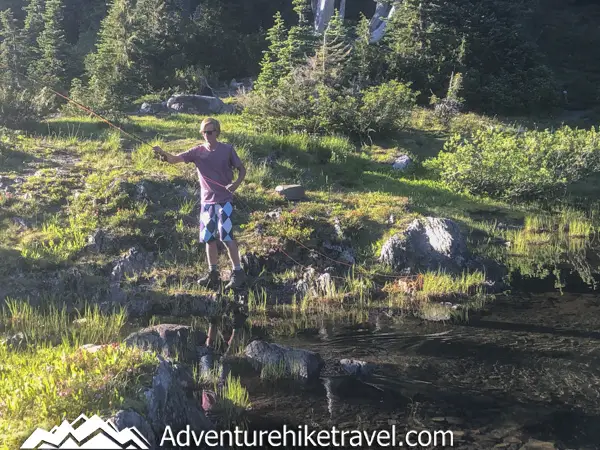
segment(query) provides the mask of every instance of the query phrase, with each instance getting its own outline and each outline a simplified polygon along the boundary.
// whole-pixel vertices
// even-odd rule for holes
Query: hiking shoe
[[[246,275],[242,268],[241,270],[233,270],[231,276],[229,283],[225,286],[225,289],[235,289],[240,287],[243,286],[246,280]]]
[[[212,271],[207,272],[204,276],[197,280],[197,283],[205,287],[215,287],[219,285],[220,281],[220,275],[219,271],[214,270],[210,270]]]

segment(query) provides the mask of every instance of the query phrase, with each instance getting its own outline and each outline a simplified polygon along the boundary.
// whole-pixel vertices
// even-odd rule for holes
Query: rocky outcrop
[[[245,350],[246,357],[256,366],[261,368],[267,365],[274,367],[280,368],[284,371],[286,375],[305,380],[309,380],[318,378],[325,363],[319,354],[311,351],[284,346],[259,340],[255,340],[248,345]]]
[[[155,259],[151,253],[147,253],[137,248],[134,247],[129,249],[127,253],[116,262],[112,270],[110,279],[111,283],[120,283],[124,277],[139,274],[150,267]]]
[[[407,274],[428,271],[444,270],[448,272],[458,272],[465,268],[469,258],[465,239],[456,223],[449,219],[429,217],[414,220],[404,232],[393,236],[383,245],[380,255],[381,262],[392,267],[396,271],[402,271]]]

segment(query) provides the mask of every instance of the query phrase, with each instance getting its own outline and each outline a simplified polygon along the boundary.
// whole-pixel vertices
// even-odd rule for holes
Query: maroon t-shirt
[[[238,168],[242,167],[242,162],[236,152],[232,145],[219,142],[214,150],[209,150],[204,144],[194,147],[187,151],[178,155],[181,156],[186,163],[194,163],[196,166],[201,187],[201,200],[202,204],[210,204],[231,202],[233,199],[233,194],[225,188],[233,182],[233,168]]]

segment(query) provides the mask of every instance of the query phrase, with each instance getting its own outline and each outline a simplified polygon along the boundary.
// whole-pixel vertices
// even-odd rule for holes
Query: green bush
[[[354,135],[365,135],[372,132],[385,134],[405,126],[416,103],[416,93],[410,89],[409,85],[394,80],[356,92],[350,90],[336,89],[302,76],[284,78],[276,87],[254,92],[244,98],[242,102],[246,113],[259,121],[262,125],[271,130],[286,132],[295,131],[307,131],[313,133],[338,133]]]
[[[580,130],[564,127],[556,131],[529,131],[520,133],[513,131],[500,131],[492,129],[476,131],[470,138],[463,138],[458,133],[447,141],[443,151],[434,159],[425,162],[425,166],[438,172],[444,182],[452,189],[508,199],[542,199],[559,194],[569,185],[600,169],[600,144],[597,131],[593,128],[589,130]]]

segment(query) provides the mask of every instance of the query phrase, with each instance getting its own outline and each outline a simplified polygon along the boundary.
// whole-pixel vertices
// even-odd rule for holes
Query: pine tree
[[[296,67],[306,63],[306,59],[314,54],[317,38],[313,29],[308,19],[311,9],[310,4],[310,0],[293,0],[294,10],[298,17],[298,24],[291,27],[288,35],[287,46],[282,54],[284,62],[285,60],[290,68]]]
[[[119,110],[125,103],[127,94],[131,95],[131,83],[130,76],[134,69],[132,58],[133,50],[130,21],[131,0],[113,0],[107,15],[102,23],[98,38],[97,51],[89,57],[86,62],[89,79],[88,91],[95,93],[92,99],[94,106],[104,109],[114,109]]]
[[[173,0],[137,0],[135,7],[132,12],[132,24],[133,32],[132,47],[137,73],[139,77],[137,81],[141,91],[152,91],[167,87],[177,68],[184,67],[185,55],[180,51],[188,32],[187,24],[183,17],[183,14],[177,2]]]
[[[0,79],[2,88],[10,89],[11,88],[19,88],[21,85],[19,72],[24,72],[23,59],[25,48],[23,38],[17,27],[17,23],[11,9],[0,12],[0,66],[3,68],[0,71]]]
[[[37,40],[38,44],[39,59],[32,64],[33,74],[44,83],[55,88],[62,89],[64,86],[65,65],[67,53],[67,45],[64,38],[64,32],[62,26],[62,12],[63,4],[62,0],[47,0],[45,10],[43,15],[44,21],[44,28]]]
[[[255,84],[255,89],[260,90],[275,87],[280,79],[281,79],[289,73],[289,63],[283,58],[287,44],[287,31],[281,14],[278,10],[274,17],[274,26],[268,30],[266,39],[269,43],[268,49],[265,53],[260,65],[261,69],[259,76]]]
[[[25,45],[27,46],[25,56],[27,65],[29,65],[38,58],[38,48],[37,41],[44,29],[44,19],[43,15],[44,11],[44,7],[43,0],[30,0],[28,5],[24,9],[26,13],[23,30],[22,32]]]
[[[335,10],[323,35],[322,41],[316,53],[317,70],[321,75],[321,80],[327,85],[332,87],[339,88],[349,77],[350,69],[348,63],[352,49],[348,35],[348,31],[344,24],[343,18],[340,15],[338,10]]]
[[[23,38],[11,9],[0,12],[0,65],[1,69],[0,74],[0,125],[18,125],[20,121],[33,117],[35,113],[32,107],[30,85],[21,75],[25,70],[24,61],[25,47]]]

